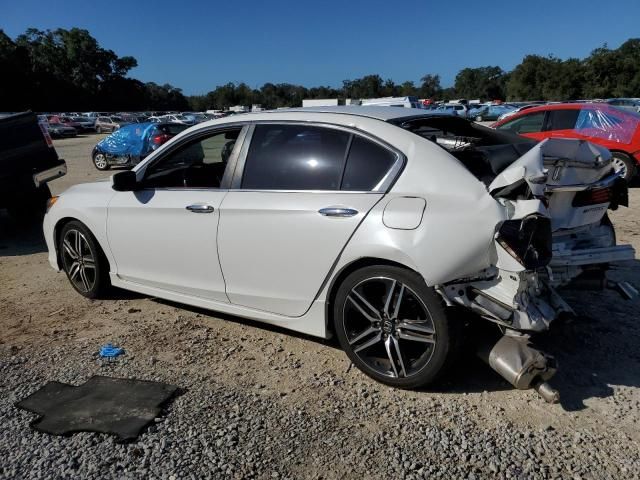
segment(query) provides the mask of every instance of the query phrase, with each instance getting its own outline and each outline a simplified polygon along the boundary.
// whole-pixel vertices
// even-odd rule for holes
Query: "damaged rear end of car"
[[[613,170],[611,153],[606,149],[582,140],[548,139],[538,144],[526,143],[472,124],[434,119],[421,119],[401,125],[441,146],[465,165],[487,188],[488,193],[503,207],[505,218],[496,224],[493,243],[490,247],[490,265],[473,276],[455,279],[437,286],[438,291],[449,306],[464,306],[499,328],[479,343],[478,355],[517,389],[535,388],[546,401],[557,402],[560,396],[547,382],[558,368],[555,359],[534,346],[535,333],[547,331],[554,320],[575,314],[557,290],[563,287],[582,289],[613,289],[629,300],[638,295],[637,289],[625,282],[615,282],[606,277],[611,263],[635,259],[635,250],[629,245],[617,245],[614,229],[607,215],[608,210],[628,205],[627,183]]]

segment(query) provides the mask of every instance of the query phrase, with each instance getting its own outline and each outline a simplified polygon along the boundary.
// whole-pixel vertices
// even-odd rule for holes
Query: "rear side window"
[[[578,109],[569,109],[565,110],[553,110],[549,112],[549,117],[547,129],[551,131],[558,130],[570,130],[574,129],[577,121],[580,110]]]
[[[369,191],[374,189],[383,179],[396,160],[397,158],[395,154],[387,149],[373,142],[358,136],[354,136],[349,153],[341,188],[342,190],[353,191]]]
[[[301,190],[339,190],[347,145],[350,134],[344,131],[319,127],[295,125],[257,125],[254,131],[245,164],[242,183],[242,189]]]

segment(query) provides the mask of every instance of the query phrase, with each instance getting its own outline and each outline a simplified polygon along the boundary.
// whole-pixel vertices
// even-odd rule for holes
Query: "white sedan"
[[[324,107],[263,112],[214,120],[189,128],[161,147],[130,171],[117,172],[110,180],[75,186],[51,200],[44,224],[51,266],[65,271],[73,288],[86,297],[97,298],[111,285],[153,296],[265,322],[319,337],[336,336],[352,362],[368,375],[393,387],[412,388],[433,382],[456,357],[464,329],[459,307],[469,310],[474,323],[484,325],[491,335],[481,350],[486,361],[517,388],[535,387],[550,402],[558,395],[545,381],[556,371],[552,358],[532,347],[533,333],[544,331],[557,316],[572,312],[554,288],[569,283],[587,271],[607,285],[604,275],[609,262],[635,258],[631,246],[618,246],[606,210],[625,203],[626,185],[612,170],[610,152],[587,142],[553,139],[539,143],[482,127],[461,118],[431,115],[423,110],[376,107]],[[625,283],[614,286],[628,297],[635,292]]]

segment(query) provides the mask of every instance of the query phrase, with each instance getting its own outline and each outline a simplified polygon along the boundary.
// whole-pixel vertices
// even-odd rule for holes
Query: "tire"
[[[614,169],[617,172],[622,170],[623,172],[622,176],[628,183],[632,180],[636,173],[636,162],[628,155],[622,152],[612,152],[612,158]]]
[[[341,346],[352,362],[368,376],[382,383],[399,388],[410,389],[418,388],[432,383],[442,375],[456,357],[460,332],[456,324],[447,318],[443,304],[437,293],[425,284],[421,276],[409,270],[393,266],[370,266],[353,272],[344,280],[338,289],[333,307],[334,330]],[[401,298],[399,309],[396,302]]]
[[[96,126],[95,129],[95,130],[97,134],[101,134],[102,132],[102,128],[100,126]]]
[[[101,171],[109,170],[110,166],[108,162],[107,158],[105,154],[99,151],[93,151],[92,158],[95,168]]]
[[[483,117],[481,115],[477,115],[479,116],[476,116],[475,120],[476,122],[480,122],[483,121]]]
[[[110,287],[108,262],[96,239],[85,225],[75,220],[64,225],[58,237],[58,251],[63,268],[73,288],[84,297],[93,299],[102,297]]]

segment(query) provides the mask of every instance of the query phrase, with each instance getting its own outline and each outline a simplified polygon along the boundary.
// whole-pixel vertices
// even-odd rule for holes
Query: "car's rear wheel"
[[[612,152],[612,159],[613,167],[615,171],[620,173],[623,178],[628,182],[635,176],[636,170],[636,162],[628,155],[624,153],[620,152]]]
[[[102,134],[102,128],[100,126],[96,126],[95,129],[96,133],[100,134],[101,132]]]
[[[344,280],[336,295],[333,313],[335,333],[342,347],[355,365],[367,375],[380,382],[400,388],[417,388],[433,382],[444,372],[455,356],[458,334],[457,329],[447,318],[441,301],[433,289],[428,287],[417,273],[395,266],[372,266],[355,271]]]
[[[483,117],[481,115],[477,115],[479,116],[476,116],[475,120],[476,122],[480,122],[483,121]]]
[[[101,152],[97,151],[92,154],[94,166],[99,170],[104,171],[102,170],[107,170],[110,168],[108,162],[106,155]]]
[[[59,236],[58,250],[62,261],[62,266],[71,284],[76,291],[87,298],[98,298],[110,287],[108,263],[95,238],[84,224],[78,221],[71,221],[64,226]]]

